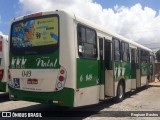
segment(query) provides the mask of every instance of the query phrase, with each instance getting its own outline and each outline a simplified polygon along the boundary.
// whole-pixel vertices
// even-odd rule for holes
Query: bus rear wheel
[[[116,102],[122,102],[124,98],[125,91],[124,90],[124,85],[121,81],[118,85],[116,98]]]

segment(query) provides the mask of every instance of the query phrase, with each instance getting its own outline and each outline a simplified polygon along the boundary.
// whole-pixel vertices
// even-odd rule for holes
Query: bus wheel
[[[124,98],[124,92],[125,94],[124,88],[124,84],[121,82],[120,82],[117,89],[116,102],[122,102]]]

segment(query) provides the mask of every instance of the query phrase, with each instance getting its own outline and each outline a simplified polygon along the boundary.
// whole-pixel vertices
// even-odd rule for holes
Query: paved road
[[[50,115],[52,112],[53,114],[58,112],[55,112],[55,111],[62,111],[69,114],[74,115],[78,115],[79,117],[77,118],[81,119],[85,119],[89,120],[93,119],[97,120],[101,119],[103,120],[107,118],[108,119],[113,120],[118,118],[119,119],[127,119],[125,120],[132,119],[145,119],[143,120],[150,119],[160,119],[160,112],[158,113],[155,111],[160,111],[160,87],[159,86],[155,87],[150,87],[147,89],[141,89],[135,92],[131,93],[131,92],[126,94],[126,96],[125,100],[120,103],[115,103],[114,104],[113,99],[107,100],[98,104],[89,106],[82,107],[71,109],[63,108],[59,108],[54,106],[44,105],[32,102],[18,101],[9,101],[8,96],[8,94],[2,93],[0,93],[0,111],[23,111],[23,112],[27,111],[34,112],[34,111],[39,112],[49,111]],[[139,113],[139,111],[151,111],[156,115],[158,114],[159,117],[135,117],[130,117],[131,113],[135,116]],[[142,115],[147,113],[149,112],[140,112],[140,115]],[[132,112],[130,111],[137,111],[137,112]],[[80,112],[75,112],[75,111],[79,111]],[[148,113],[150,114],[152,113],[150,112]],[[57,113],[59,114],[60,112]]]

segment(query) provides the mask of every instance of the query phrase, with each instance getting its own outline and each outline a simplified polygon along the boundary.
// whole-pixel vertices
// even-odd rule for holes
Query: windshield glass
[[[59,37],[58,24],[58,16],[54,16],[42,16],[38,18],[26,19],[13,23],[11,29],[11,45],[12,53],[17,54],[33,54],[53,52],[58,46]]]

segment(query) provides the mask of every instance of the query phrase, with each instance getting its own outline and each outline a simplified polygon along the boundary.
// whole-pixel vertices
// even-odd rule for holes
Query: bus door
[[[110,97],[114,96],[114,82],[115,84],[114,79],[113,70],[113,66],[111,65],[113,65],[112,61],[113,63],[112,55],[113,51],[112,53],[112,41],[108,40],[105,40],[104,43],[104,62],[105,78],[105,96],[109,96]]]
[[[105,75],[104,70],[104,38],[99,37],[99,60],[100,58],[99,67],[99,73],[100,87],[100,100],[104,100],[105,99],[104,88],[105,81],[104,78],[104,73]]]
[[[100,75],[100,98],[101,100],[108,96],[113,96],[114,94],[114,80],[113,75],[112,60],[112,42],[108,40],[107,40],[104,38],[99,38],[99,46],[100,62],[100,66],[99,64],[100,68],[99,67]]]
[[[131,80],[132,78],[131,82],[132,80],[131,85],[131,89],[136,89],[136,49],[135,48],[131,48]]]
[[[137,55],[136,60],[136,85],[137,87],[141,87],[141,79],[140,66],[140,49],[137,49],[136,52],[136,57]]]

